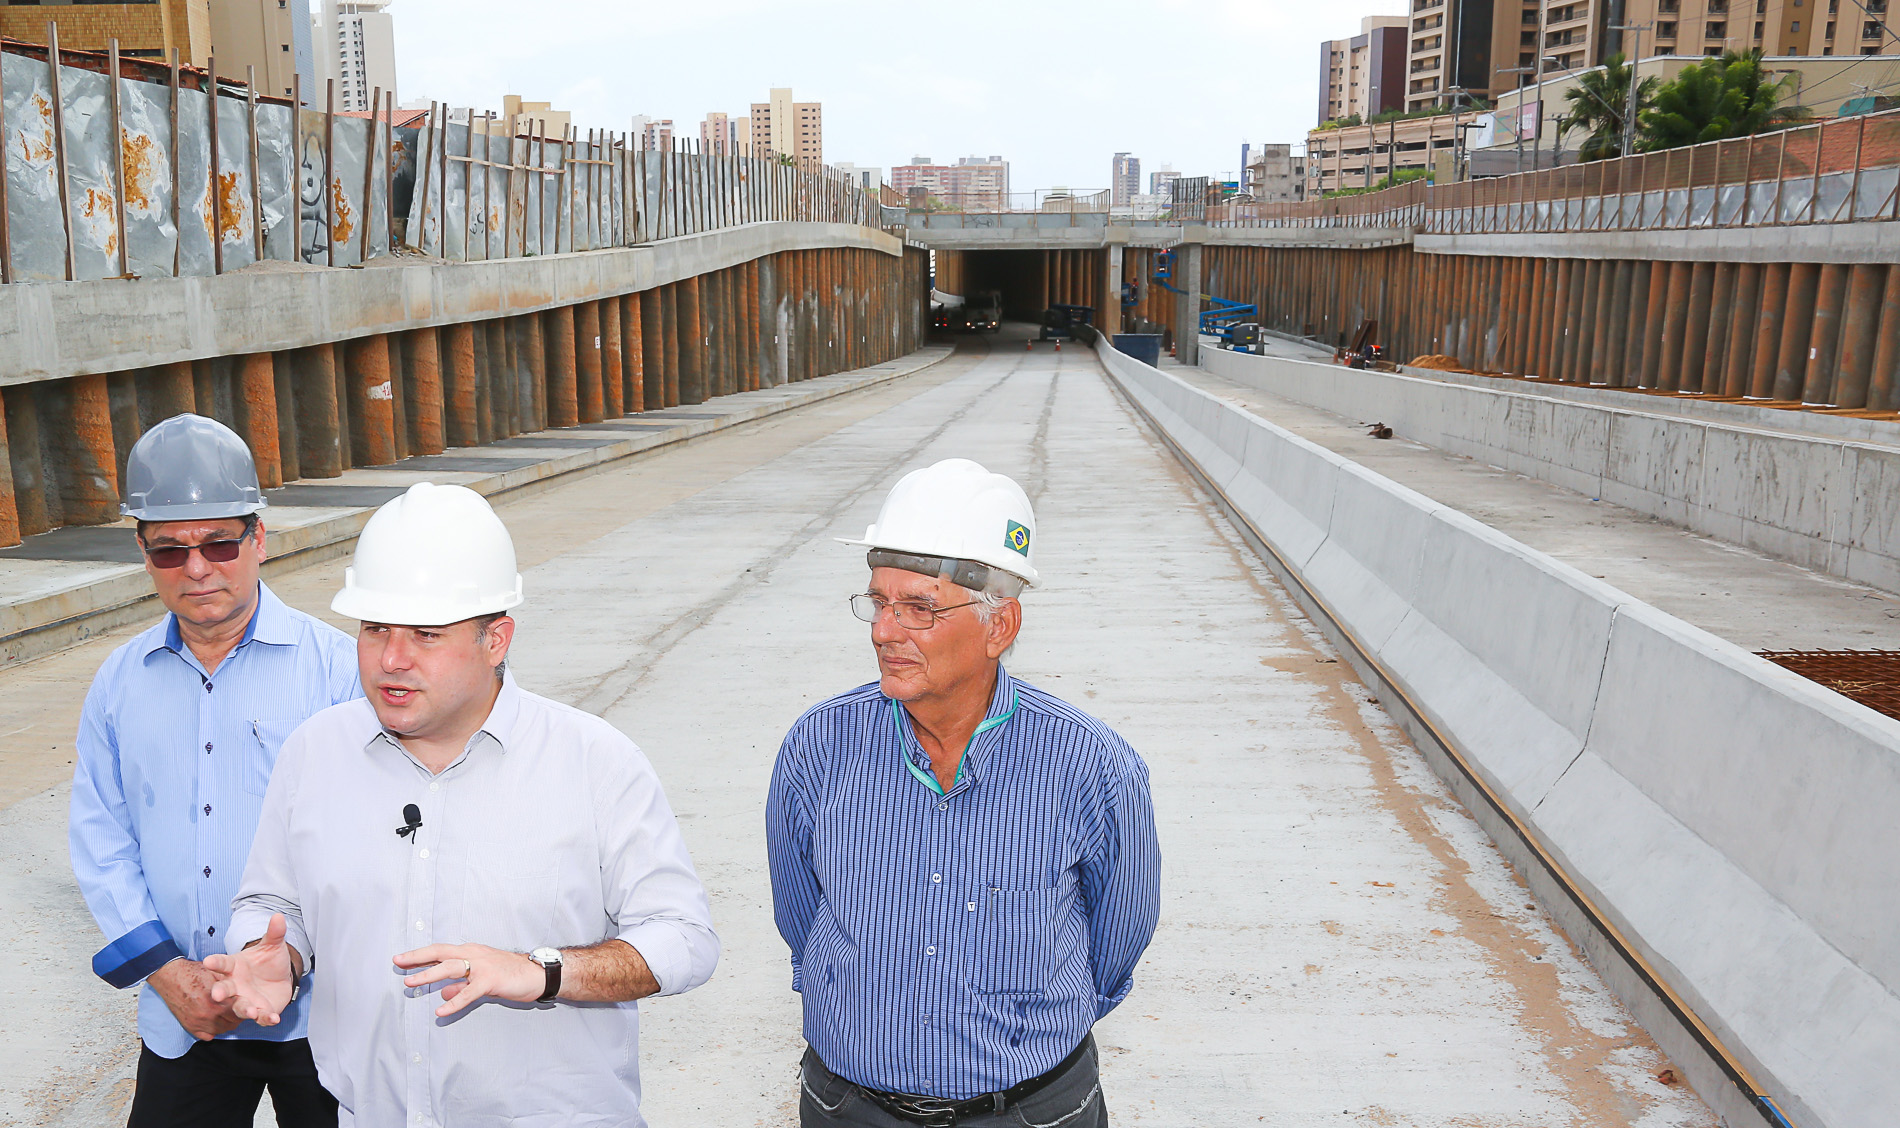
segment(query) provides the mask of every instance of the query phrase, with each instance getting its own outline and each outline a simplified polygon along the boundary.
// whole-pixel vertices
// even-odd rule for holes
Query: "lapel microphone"
[[[406,824],[395,829],[395,833],[400,837],[408,837],[423,825],[420,810],[416,804],[411,803],[404,806],[402,816]]]

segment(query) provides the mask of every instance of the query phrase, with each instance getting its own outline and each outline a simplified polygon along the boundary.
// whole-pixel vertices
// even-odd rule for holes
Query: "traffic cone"
[[[1061,351],[1061,344],[1060,340],[1056,340],[1054,351],[1059,352]]]
[[[1033,338],[1026,338],[1025,343],[1025,351],[1033,351]]]

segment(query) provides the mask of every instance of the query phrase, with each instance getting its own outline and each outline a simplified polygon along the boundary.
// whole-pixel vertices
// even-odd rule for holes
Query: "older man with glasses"
[[[1145,765],[1129,745],[1100,721],[1006,673],[1000,661],[1021,630],[1020,590],[1036,582],[1034,514],[1019,485],[968,460],[952,459],[909,474],[895,486],[863,541],[871,571],[868,591],[851,598],[852,611],[869,624],[881,679],[818,704],[795,723],[782,745],[768,798],[767,833],[776,922],[792,953],[793,985],[803,996],[805,1038],[800,1111],[803,1126],[1105,1126],[1107,1120],[1091,1028],[1124,999],[1159,915],[1159,859]]]
[[[96,674],[82,711],[70,808],[70,850],[78,885],[108,943],[93,959],[93,971],[116,989],[145,984],[139,1000],[140,1057],[129,1123],[135,1128],[166,1125],[249,1128],[266,1087],[281,1126],[336,1125],[336,1103],[319,1083],[300,1006],[271,1028],[240,1020],[229,1004],[213,1000],[205,956],[224,952],[232,907],[280,745],[305,719],[331,705],[360,697],[353,639],[286,605],[259,579],[267,549],[259,512],[266,507],[251,455],[240,437],[214,420],[185,413],[152,427],[128,455],[123,513],[137,520],[136,540],[166,616],[112,653]]]

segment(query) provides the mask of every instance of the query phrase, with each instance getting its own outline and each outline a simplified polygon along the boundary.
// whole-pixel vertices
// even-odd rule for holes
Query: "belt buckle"
[[[914,1118],[926,1128],[954,1128],[957,1118],[957,1102],[928,1096],[905,1095],[891,1102],[907,1115]]]

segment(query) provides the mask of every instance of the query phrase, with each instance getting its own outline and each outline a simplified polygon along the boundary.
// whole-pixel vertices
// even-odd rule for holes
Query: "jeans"
[[[985,1112],[958,1119],[958,1128],[1106,1128],[1108,1120],[1100,1084],[1098,1054],[1093,1042],[1072,1067],[1050,1079],[1043,1088],[998,1114]],[[914,1122],[898,1117],[879,1104],[858,1085],[831,1072],[809,1047],[801,1063],[800,1128],[914,1128]]]
[[[338,1102],[321,1086],[307,1040],[276,1041],[227,1039],[195,1043],[185,1055],[169,1060],[142,1046],[128,1128],[251,1128],[264,1090],[268,1088],[280,1128],[336,1128]]]

